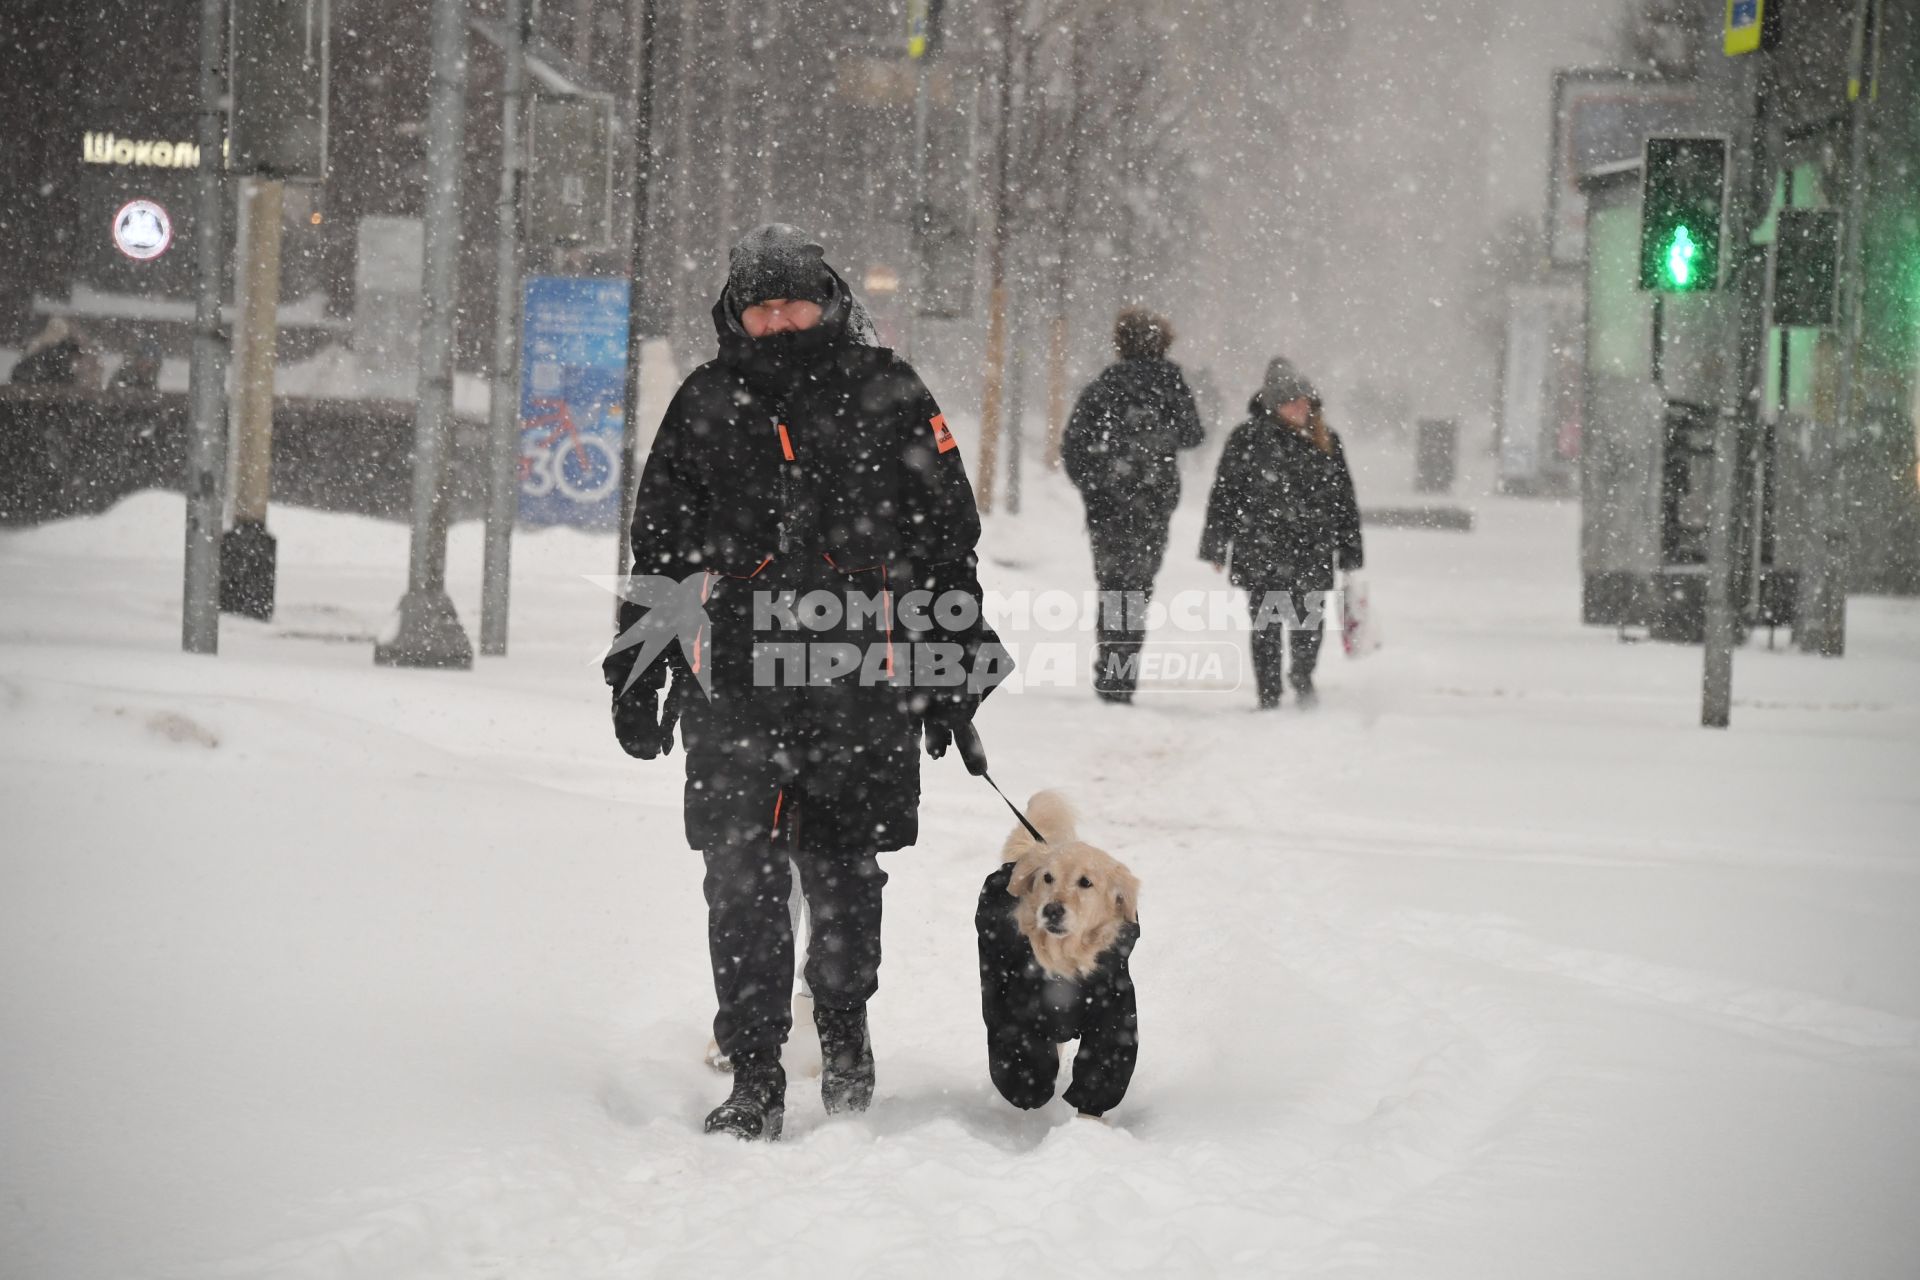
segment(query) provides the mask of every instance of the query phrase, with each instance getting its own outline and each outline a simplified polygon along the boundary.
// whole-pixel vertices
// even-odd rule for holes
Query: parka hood
[[[822,306],[821,321],[812,328],[792,335],[806,340],[792,344],[797,350],[818,351],[844,342],[856,345],[879,346],[877,331],[870,315],[843,278],[829,266],[834,295]],[[740,317],[742,308],[729,290],[725,288],[711,310],[722,360],[731,364],[743,363],[756,341],[748,336]]]

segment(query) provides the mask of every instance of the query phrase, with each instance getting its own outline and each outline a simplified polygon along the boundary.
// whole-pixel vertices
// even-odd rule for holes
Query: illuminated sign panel
[[[83,135],[82,159],[85,163],[108,165],[153,167],[174,169],[197,168],[200,158],[200,149],[194,142],[119,138],[111,132],[88,132]]]

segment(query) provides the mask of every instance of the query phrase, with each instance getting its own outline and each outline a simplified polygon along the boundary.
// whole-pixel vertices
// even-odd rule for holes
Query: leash
[[[988,774],[988,763],[981,740],[971,721],[967,721],[954,730],[954,744],[969,772],[984,779],[1007,806],[1025,830],[1039,843],[1047,843],[1046,839],[1028,818],[1005,794]]]

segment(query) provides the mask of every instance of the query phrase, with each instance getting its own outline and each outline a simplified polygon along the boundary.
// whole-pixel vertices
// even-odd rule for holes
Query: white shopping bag
[[[1347,655],[1354,658],[1363,657],[1377,650],[1381,644],[1379,628],[1372,612],[1367,581],[1357,572],[1349,572],[1345,576],[1341,597],[1343,646]]]

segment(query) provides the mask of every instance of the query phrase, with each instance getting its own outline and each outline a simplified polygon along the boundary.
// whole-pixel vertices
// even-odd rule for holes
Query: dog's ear
[[[1029,892],[1045,858],[1044,846],[1029,843],[1023,852],[1018,853],[1009,881],[1008,893],[1016,898],[1023,897]]]
[[[1114,872],[1114,884],[1115,904],[1123,919],[1133,924],[1138,924],[1138,902],[1140,882],[1132,872],[1123,867],[1115,867]]]

